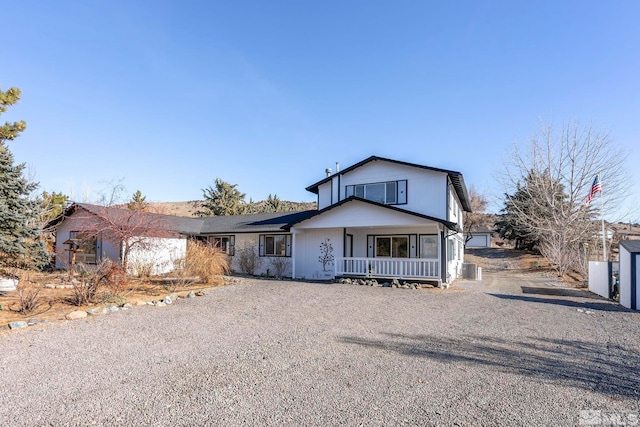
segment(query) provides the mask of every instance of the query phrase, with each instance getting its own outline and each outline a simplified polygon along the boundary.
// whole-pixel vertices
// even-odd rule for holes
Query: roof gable
[[[448,221],[426,215],[403,209],[397,207],[376,202],[354,196],[351,196],[325,208],[315,212],[309,216],[288,224],[289,228],[294,226],[294,225],[313,218],[352,202],[358,202],[393,212],[401,213],[415,218],[424,219],[442,224],[451,230],[456,231],[460,231],[458,224]],[[358,226],[362,225],[361,221]]]
[[[469,197],[463,176],[460,172],[411,163],[377,156],[370,156],[370,157],[359,162],[319,181],[307,187],[306,190],[311,192],[317,194],[321,185],[332,180],[335,175],[344,175],[366,164],[377,161],[387,162],[405,166],[417,168],[446,174],[451,182],[460,201],[464,210],[468,212],[472,211],[469,201]]]

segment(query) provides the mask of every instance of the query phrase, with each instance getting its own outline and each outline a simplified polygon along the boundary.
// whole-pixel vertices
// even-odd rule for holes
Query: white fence
[[[440,279],[440,262],[438,259],[406,258],[366,258],[351,257],[347,258],[336,258],[336,276],[347,275],[370,277],[414,278],[419,279]]]

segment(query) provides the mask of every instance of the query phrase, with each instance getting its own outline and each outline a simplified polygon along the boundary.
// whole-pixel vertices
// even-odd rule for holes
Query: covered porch
[[[293,237],[293,277],[326,279],[338,277],[367,278],[377,278],[436,282],[440,284],[447,280],[446,265],[447,254],[445,241],[450,230],[449,224],[444,221],[394,208],[372,204],[366,201],[353,200],[347,203],[335,205],[290,227]],[[323,242],[330,244],[332,253],[330,267],[319,263],[320,247]]]
[[[337,257],[335,263],[335,276],[340,277],[387,278],[427,280],[441,282],[441,278],[440,259],[408,258],[380,258],[358,257]]]

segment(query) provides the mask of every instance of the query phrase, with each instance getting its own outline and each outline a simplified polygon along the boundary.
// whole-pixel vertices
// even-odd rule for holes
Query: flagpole
[[[601,206],[601,212],[602,232],[603,254],[603,261],[607,263],[606,246],[605,223],[604,220],[604,199],[603,192],[604,191],[600,190]],[[598,178],[600,185],[602,185],[602,183],[599,178],[599,175]]]

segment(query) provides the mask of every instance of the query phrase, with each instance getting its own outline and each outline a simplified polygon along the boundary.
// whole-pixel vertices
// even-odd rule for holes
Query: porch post
[[[295,251],[296,243],[296,233],[294,229],[293,228],[290,230],[292,234],[291,251],[291,257],[292,279],[296,279],[296,270],[295,266],[296,264],[295,260],[296,250]]]

